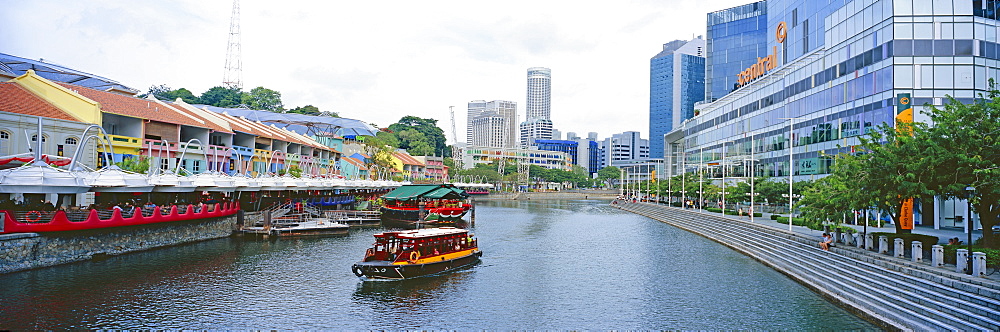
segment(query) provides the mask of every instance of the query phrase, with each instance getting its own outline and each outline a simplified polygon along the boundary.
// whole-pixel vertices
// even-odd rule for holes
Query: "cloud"
[[[335,90],[344,90],[351,91],[366,90],[375,86],[379,78],[379,74],[354,68],[347,70],[341,70],[325,67],[309,67],[305,68],[297,68],[292,72],[292,76],[298,80],[322,86],[324,88]]]

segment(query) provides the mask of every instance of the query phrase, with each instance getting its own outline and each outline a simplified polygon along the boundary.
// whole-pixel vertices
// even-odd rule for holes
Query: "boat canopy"
[[[455,187],[449,184],[442,184],[438,185],[404,185],[384,195],[382,199],[389,200],[395,200],[399,201],[408,200],[412,200],[421,198],[430,199],[463,199],[469,196],[464,190]]]

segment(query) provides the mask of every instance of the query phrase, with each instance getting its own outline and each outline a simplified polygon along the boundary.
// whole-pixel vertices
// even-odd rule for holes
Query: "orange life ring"
[[[410,255],[410,262],[418,260],[420,257],[420,253],[417,251],[413,251]]]
[[[29,221],[30,222],[38,222],[42,216],[42,214],[38,211],[29,211],[25,216],[25,220]],[[37,217],[33,218],[28,217],[31,216],[33,213]]]

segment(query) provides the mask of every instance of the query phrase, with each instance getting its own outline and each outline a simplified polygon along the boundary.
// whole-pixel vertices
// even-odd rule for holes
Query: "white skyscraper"
[[[521,143],[524,148],[532,144],[534,139],[552,139],[551,104],[551,70],[543,67],[533,67],[528,69],[527,82],[526,120],[520,124]]]
[[[506,148],[512,148],[518,145],[516,118],[516,102],[497,100],[488,102],[481,100],[477,100],[468,103],[467,132],[467,143],[471,146]]]

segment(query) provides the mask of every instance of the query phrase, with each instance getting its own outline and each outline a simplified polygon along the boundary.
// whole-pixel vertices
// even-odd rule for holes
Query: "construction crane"
[[[452,156],[456,169],[462,169],[462,165],[461,150],[459,146],[459,141],[457,135],[455,115],[453,110],[454,106],[449,106],[449,109],[451,121],[451,131],[454,141],[452,147]]]

